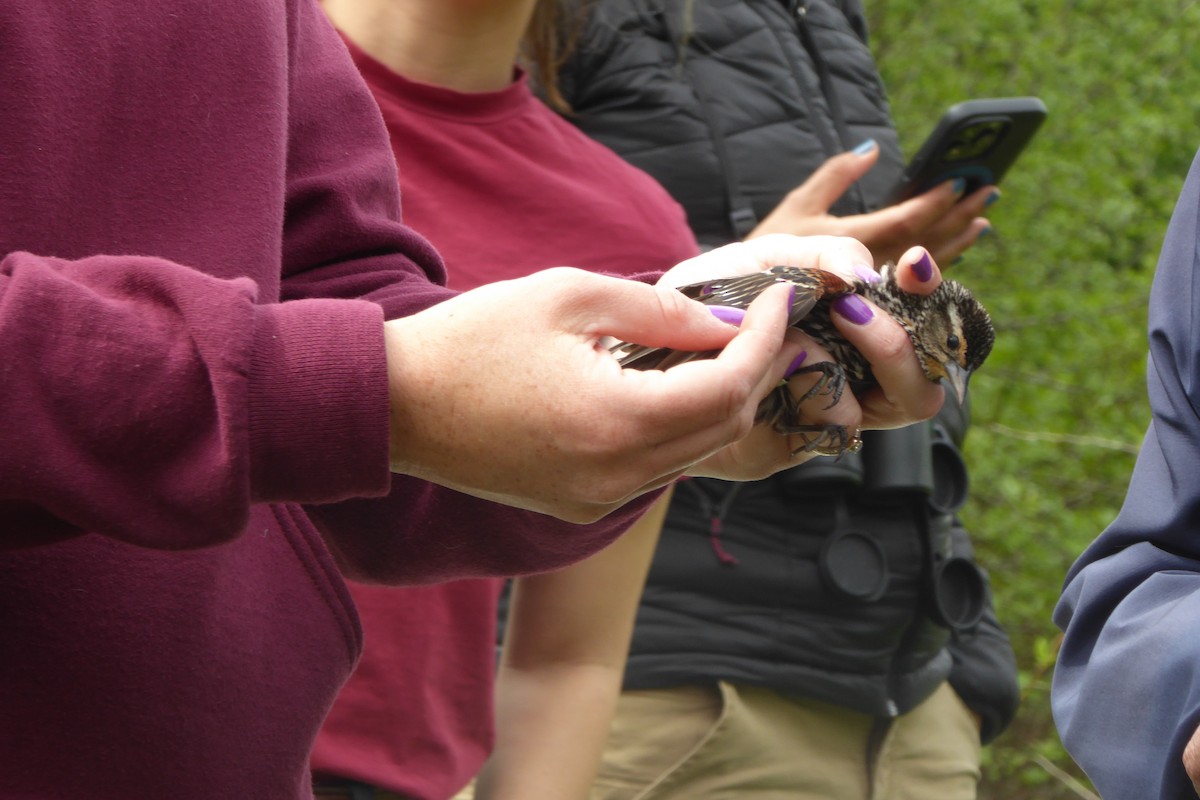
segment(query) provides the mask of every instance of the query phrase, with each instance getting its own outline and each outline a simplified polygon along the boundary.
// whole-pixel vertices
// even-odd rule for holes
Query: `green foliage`
[[[1149,415],[1144,388],[1146,305],[1155,262],[1175,199],[1200,140],[1200,2],[1118,2],[1114,0],[990,0],[978,4],[946,0],[866,0],[873,42],[903,142],[911,154],[949,104],[975,97],[1037,94],[1051,112],[1034,143],[1005,179],[1001,200],[988,211],[995,231],[951,270],[984,300],[997,324],[998,342],[992,358],[972,383],[974,425],[966,454],[972,470],[972,499],[963,515],[975,536],[980,559],[992,574],[998,612],[1010,629],[1021,672],[1023,703],[1018,719],[987,753],[981,798],[1072,800],[1089,796],[1086,779],[1060,746],[1049,711],[1049,688],[1059,637],[1050,617],[1068,566],[1117,513]]]

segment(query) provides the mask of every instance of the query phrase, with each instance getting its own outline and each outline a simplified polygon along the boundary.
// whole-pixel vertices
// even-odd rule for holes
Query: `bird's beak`
[[[971,374],[969,370],[965,369],[955,362],[949,362],[943,364],[946,374],[945,379],[947,383],[956,396],[960,406],[964,405],[968,383]]]

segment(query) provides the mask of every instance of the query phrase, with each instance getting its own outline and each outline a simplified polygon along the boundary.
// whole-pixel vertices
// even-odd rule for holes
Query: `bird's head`
[[[894,284],[894,278],[885,271],[885,282],[876,286],[884,287],[887,299],[883,304],[908,332],[924,374],[933,382],[946,381],[955,394],[960,404],[964,402],[969,378],[991,353],[995,336],[994,327],[986,310],[962,283],[946,279],[932,294],[925,296],[903,293]]]

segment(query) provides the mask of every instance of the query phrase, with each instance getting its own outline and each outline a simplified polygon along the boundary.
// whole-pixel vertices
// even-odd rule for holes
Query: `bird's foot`
[[[843,366],[830,360],[803,366],[793,372],[789,379],[801,374],[815,373],[819,375],[817,380],[803,395],[793,400],[791,410],[794,418],[798,418],[798,409],[800,404],[815,396],[828,396],[830,401],[826,408],[831,407],[839,402],[846,386],[847,380],[846,372]],[[791,397],[790,391],[787,396]]]
[[[768,422],[778,429],[780,425],[794,427],[803,425],[800,405],[812,397],[826,395],[830,397],[830,401],[826,408],[833,406],[840,400],[847,383],[846,372],[842,366],[834,362],[819,362],[799,368],[788,377],[806,373],[819,373],[818,380],[798,398],[790,391],[788,380],[781,381],[778,387],[763,400],[758,409],[755,422]]]
[[[800,437],[801,445],[791,451],[790,455],[794,457],[803,453],[813,453],[829,456],[839,456],[846,452],[857,453],[862,447],[861,431],[855,430],[852,434],[846,426],[838,425],[786,425],[776,422],[774,429],[781,434]]]

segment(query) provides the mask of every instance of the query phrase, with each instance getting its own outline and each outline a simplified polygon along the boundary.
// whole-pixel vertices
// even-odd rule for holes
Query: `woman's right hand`
[[[894,262],[912,246],[924,246],[940,264],[950,264],[977,241],[991,226],[982,213],[1000,195],[995,186],[984,186],[965,198],[952,180],[913,198],[875,212],[843,217],[831,215],[828,209],[876,163],[879,151],[875,145],[865,152],[849,151],[830,158],[802,184],[790,192],[780,203],[750,234],[748,238],[774,233],[789,233],[803,236],[824,234],[856,238],[869,248],[877,265],[887,261]]]

